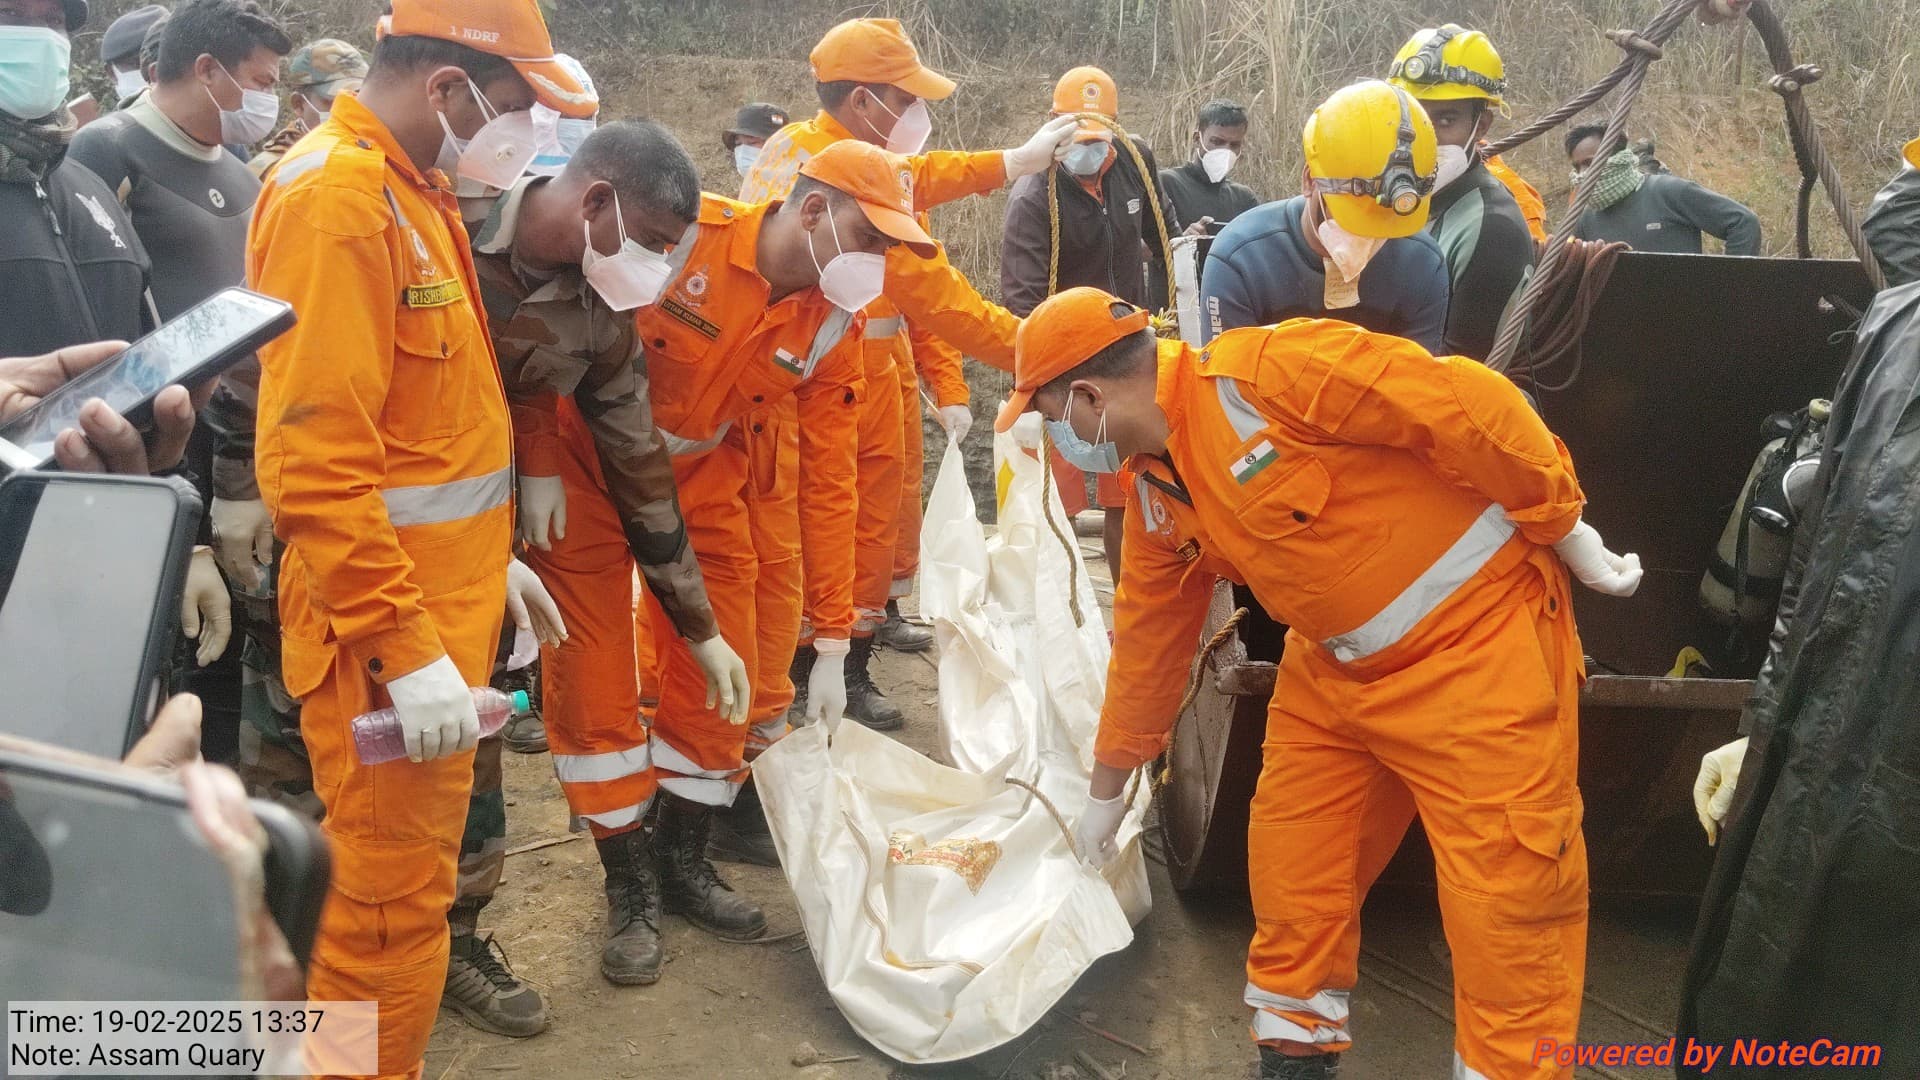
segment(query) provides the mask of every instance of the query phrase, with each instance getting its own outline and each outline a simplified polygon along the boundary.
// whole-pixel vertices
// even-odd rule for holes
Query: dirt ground
[[[600,869],[589,839],[568,837],[566,809],[546,755],[508,755],[506,765],[510,850],[562,840],[510,855],[503,885],[481,922],[495,932],[516,972],[543,991],[551,1018],[550,1030],[531,1040],[514,1040],[477,1031],[444,1009],[426,1060],[425,1080],[470,1080],[501,1074],[576,1080],[682,1077],[880,1080],[1095,1080],[1249,1076],[1253,1058],[1241,996],[1251,913],[1244,896],[1188,899],[1174,894],[1161,867],[1153,866],[1154,907],[1128,949],[1099,961],[1036,1028],[1001,1048],[969,1061],[934,1067],[903,1066],[865,1043],[837,1013],[807,949],[784,877],[777,870],[723,865],[723,875],[767,910],[774,943],[744,945],[720,942],[673,916],[663,926],[668,954],[664,977],[652,988],[614,988],[596,968],[604,915]],[[1376,893],[1364,912],[1366,938],[1352,1020],[1357,1046],[1342,1062],[1345,1080],[1447,1076],[1451,1069],[1451,1000],[1446,947],[1432,893]],[[1669,1034],[1692,921],[1689,910],[1596,912],[1591,939],[1583,1041],[1651,1042]],[[935,658],[882,652],[875,661],[875,677],[910,717],[900,741],[931,754],[936,740]],[[1081,541],[1106,606],[1111,592],[1095,539]],[[1581,1077],[1654,1076],[1655,1070],[1628,1070],[1580,1073]]]

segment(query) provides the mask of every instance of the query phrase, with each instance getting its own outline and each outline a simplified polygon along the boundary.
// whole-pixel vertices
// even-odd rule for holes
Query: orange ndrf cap
[[[933,239],[914,218],[913,173],[906,159],[862,140],[842,139],[819,152],[800,167],[799,172],[854,198],[869,221],[883,234],[906,244],[922,257],[932,257],[938,252]]]
[[[1016,334],[1014,388],[996,416],[995,431],[1004,433],[1029,409],[1034,392],[1113,344],[1150,326],[1148,312],[1095,287],[1074,287],[1046,299],[1023,320]]]
[[[925,67],[901,23],[894,19],[863,18],[841,22],[826,33],[809,55],[815,81],[823,83],[847,81],[896,87],[924,100],[939,101],[951,96],[957,86],[953,81]]]
[[[509,61],[531,87],[538,101],[567,117],[581,119],[592,118],[600,108],[596,95],[556,60],[549,34],[536,0],[392,0],[392,14],[379,20],[379,36],[418,36],[450,41]]]
[[[1118,119],[1119,102],[1116,84],[1110,75],[1097,67],[1081,66],[1068,71],[1056,85],[1053,97],[1053,111],[1057,116],[1081,112],[1095,113],[1111,119]]]

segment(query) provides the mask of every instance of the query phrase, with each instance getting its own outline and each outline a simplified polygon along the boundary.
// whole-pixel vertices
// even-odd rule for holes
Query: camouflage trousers
[[[238,763],[236,768],[253,797],[274,801],[318,821],[324,812],[313,786],[312,773],[299,726],[299,702],[288,694],[280,677],[277,621],[272,601],[236,594],[236,631],[243,633]],[[448,917],[453,935],[474,933],[480,911],[491,899],[502,878],[506,848],[505,801],[501,760],[503,741],[499,735],[480,740],[475,755],[473,785],[461,847],[456,898]]]

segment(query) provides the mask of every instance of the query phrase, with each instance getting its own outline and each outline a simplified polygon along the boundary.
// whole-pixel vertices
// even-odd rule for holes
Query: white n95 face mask
[[[221,73],[241,92],[241,107],[230,111],[221,105],[208,88],[207,94],[219,110],[222,142],[248,146],[264,139],[271,133],[278,118],[280,106],[279,99],[271,92],[254,90],[243,87],[224,66],[220,66]]]
[[[1441,145],[1437,148],[1435,191],[1443,190],[1464,174],[1470,166],[1471,160],[1467,149],[1463,146]]]
[[[1237,161],[1238,154],[1228,148],[1222,147],[1206,151],[1200,157],[1200,162],[1210,182],[1218,184],[1225,179]]]
[[[131,70],[116,70],[114,75],[115,89],[118,100],[123,103],[147,88],[146,80],[139,69]]]
[[[57,111],[67,99],[70,89],[70,44],[65,35],[43,26],[31,27],[0,26],[0,110],[20,120],[36,120]]]
[[[892,153],[908,156],[916,155],[922,152],[930,135],[932,124],[931,114],[924,100],[917,99],[901,113],[895,114],[876,94],[872,100],[897,121],[887,137],[885,148]]]
[[[829,302],[846,311],[855,312],[862,310],[883,294],[885,279],[885,259],[881,255],[862,252],[845,252],[837,235],[837,228],[830,210],[827,217],[838,252],[823,268],[813,250],[813,238],[817,233],[817,228],[808,234],[809,250],[819,274],[819,287]]]
[[[624,312],[655,303],[671,276],[671,266],[667,256],[649,249],[626,237],[617,192],[614,197],[615,218],[621,242],[619,250],[613,255],[603,256],[594,249],[590,222],[583,221],[585,244],[581,264],[583,274],[589,284],[609,308],[617,312]]]
[[[496,115],[480,129],[462,150],[456,164],[457,177],[502,190],[511,187],[525,172],[543,145],[554,143],[552,125],[547,125],[543,134],[533,110]]]
[[[747,176],[758,160],[762,151],[761,147],[743,143],[736,143],[733,149],[733,155],[736,171],[743,177]]]

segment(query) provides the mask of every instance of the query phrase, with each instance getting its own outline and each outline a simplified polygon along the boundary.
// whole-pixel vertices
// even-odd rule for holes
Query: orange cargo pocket
[[[1502,926],[1532,928],[1564,926],[1585,917],[1588,881],[1582,831],[1583,803],[1577,791],[1571,798],[1550,803],[1510,804],[1506,810],[1508,835],[1503,839],[1501,865],[1507,882],[1492,912],[1495,923]]]
[[[451,437],[479,424],[483,409],[477,390],[474,368],[490,359],[483,354],[477,357],[464,348],[473,334],[474,311],[464,300],[433,308],[400,308],[396,314],[393,367],[381,425],[398,440],[413,441]]]
[[[1263,485],[1259,476],[1248,482],[1253,489],[1238,514],[1248,531],[1272,544],[1285,577],[1295,587],[1310,594],[1322,594],[1363,566],[1385,544],[1389,528],[1378,515],[1346,515],[1351,520],[1335,520],[1324,515],[1332,494],[1332,480],[1324,464],[1313,456],[1302,455],[1290,460],[1283,459],[1266,468],[1279,474]]]
[[[281,678],[287,693],[296,699],[303,698],[319,687],[334,666],[338,646],[334,643],[314,642],[283,636],[281,644]]]
[[[431,837],[406,840],[376,840],[343,836],[323,826],[331,858],[331,888],[354,905],[329,925],[332,948],[351,960],[345,965],[329,959],[334,966],[366,964],[378,949],[418,949],[428,938],[445,936],[444,918],[449,897],[435,897],[430,888],[442,865],[441,841]]]

